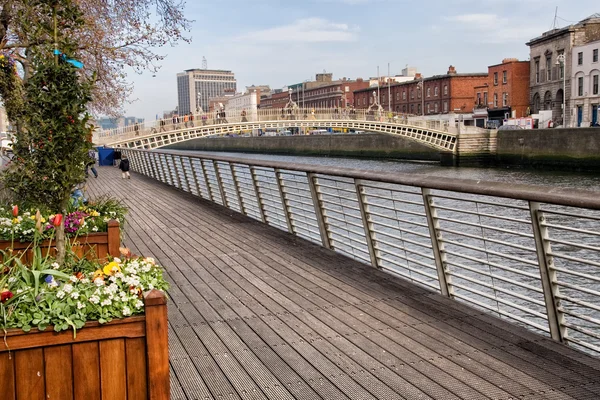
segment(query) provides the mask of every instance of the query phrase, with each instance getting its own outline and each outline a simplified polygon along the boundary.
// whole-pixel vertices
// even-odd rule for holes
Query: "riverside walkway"
[[[135,253],[154,257],[165,267],[167,279],[171,282],[169,310],[169,331],[172,399],[503,399],[600,399],[600,360],[586,355],[521,328],[288,234],[135,173],[129,181],[121,179],[119,170],[113,167],[100,167],[100,178],[88,180],[88,196],[93,197],[108,194],[121,198],[130,209],[123,242]]]

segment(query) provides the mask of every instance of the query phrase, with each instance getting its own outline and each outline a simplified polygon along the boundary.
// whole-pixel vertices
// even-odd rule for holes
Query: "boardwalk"
[[[88,195],[94,196],[109,193],[121,198],[130,208],[124,243],[136,253],[155,257],[166,269],[171,285],[169,310],[172,399],[499,399],[600,399],[600,361],[472,309],[302,240],[136,174],[129,180],[122,180],[117,168],[101,167],[99,179],[89,179]]]

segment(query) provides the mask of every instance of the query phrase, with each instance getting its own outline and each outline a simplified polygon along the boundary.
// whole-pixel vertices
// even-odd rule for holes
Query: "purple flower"
[[[46,275],[45,280],[45,282],[49,284],[50,283],[54,280],[54,277],[51,275]]]

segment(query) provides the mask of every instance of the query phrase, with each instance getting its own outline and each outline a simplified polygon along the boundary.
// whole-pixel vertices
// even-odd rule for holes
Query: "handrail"
[[[600,210],[600,192],[543,186],[463,179],[450,179],[428,174],[411,174],[399,172],[369,171],[338,167],[324,167],[314,164],[294,163],[266,160],[262,160],[216,155],[211,155],[209,159],[214,160],[276,169],[311,173],[389,183],[417,187],[425,187],[432,189],[443,190],[481,195],[503,197],[543,203],[585,208]],[[191,158],[204,159],[208,158],[191,151],[176,151],[161,149],[159,153],[178,155],[184,155]]]
[[[249,159],[175,151],[150,151],[124,148],[120,150],[130,158],[133,170],[287,232],[291,233],[357,260],[518,324],[585,351],[600,355],[600,285],[597,277],[600,264],[600,211],[600,192],[527,185],[441,178],[434,175],[378,172],[295,163]]]

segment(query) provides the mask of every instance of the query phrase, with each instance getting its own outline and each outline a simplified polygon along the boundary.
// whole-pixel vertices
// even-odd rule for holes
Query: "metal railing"
[[[219,157],[208,158],[190,153],[123,149],[123,153],[130,158],[133,170],[281,229],[450,297],[464,302],[591,353],[600,354],[600,195],[595,192],[441,178],[396,173],[392,174],[298,164]]]

